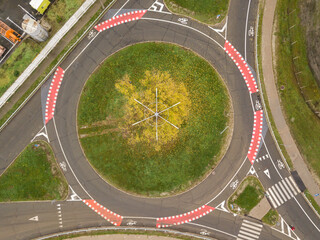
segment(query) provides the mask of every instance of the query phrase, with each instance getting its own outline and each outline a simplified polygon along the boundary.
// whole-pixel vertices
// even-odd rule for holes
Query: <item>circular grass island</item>
[[[80,142],[86,156],[93,167],[107,182],[124,191],[144,196],[163,197],[183,192],[203,180],[223,156],[228,146],[232,130],[226,127],[231,125],[231,105],[228,92],[220,77],[210,64],[191,51],[172,44],[158,43],[143,43],[130,46],[116,53],[104,61],[87,81],[79,101],[78,114],[78,130]]]

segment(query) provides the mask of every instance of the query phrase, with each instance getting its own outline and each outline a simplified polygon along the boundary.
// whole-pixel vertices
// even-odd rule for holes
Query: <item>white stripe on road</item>
[[[278,207],[292,198],[296,195],[301,192],[300,190],[294,181],[294,180],[291,175],[275,184],[266,191],[269,196],[270,201],[274,208]]]
[[[275,184],[275,186],[281,196],[284,200],[285,203],[287,200],[287,199],[282,192],[279,186],[277,185],[279,184]]]
[[[297,195],[297,191],[296,193],[295,189],[291,184],[289,179],[287,178],[285,179],[288,185],[291,190],[292,192],[293,190],[294,195]]]
[[[253,232],[260,231],[261,230],[261,226],[260,228],[258,227],[253,226],[245,223],[243,223],[241,229],[247,229],[249,230],[247,231],[255,231]],[[252,228],[250,229],[247,228]],[[255,230],[252,230],[253,229]]]
[[[290,196],[293,197],[294,197],[294,196],[288,185],[287,185],[285,180],[283,180],[281,181],[287,190]]]
[[[274,193],[273,193],[271,188],[269,188],[267,192],[269,192],[271,196],[274,200],[276,203],[274,206],[274,208],[278,208],[276,207],[281,205],[280,204],[278,200],[275,196]]]
[[[249,240],[254,240],[256,239],[245,236],[241,234],[239,234],[237,240],[244,240],[242,239]],[[242,238],[239,238],[240,237]]]
[[[286,196],[288,200],[291,198],[284,187],[281,181],[277,183],[279,184],[279,185]]]
[[[245,219],[243,221],[246,223],[248,223],[252,225],[254,225],[261,228],[264,226],[262,224],[258,224],[253,222],[251,222]]]
[[[240,230],[239,233],[243,235],[246,235],[253,238],[257,238],[260,236],[258,235],[252,234],[247,232],[247,231]]]
[[[243,227],[245,223],[242,223],[242,225],[241,230],[245,230],[252,233],[257,233],[255,232],[260,231],[260,228],[253,227],[256,229],[254,230],[251,228]]]
[[[271,188],[275,194],[278,199],[280,203],[279,205],[283,204],[283,200],[282,199],[279,195],[275,188],[275,186],[272,186]]]
[[[237,239],[242,240],[255,240],[259,238],[263,225],[249,221],[244,219],[241,226],[238,234]]]
[[[300,193],[300,189],[299,188],[292,177],[293,176],[289,176],[289,178],[291,182],[294,186],[298,193]]]

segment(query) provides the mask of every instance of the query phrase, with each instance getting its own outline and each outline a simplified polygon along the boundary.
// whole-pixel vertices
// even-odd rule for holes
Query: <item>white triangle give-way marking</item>
[[[225,212],[226,212],[230,213],[229,212],[224,206],[225,204],[225,200],[222,202],[217,206],[214,208]]]
[[[269,178],[270,179],[271,179],[270,174],[268,169],[264,170],[264,172]]]
[[[35,221],[39,221],[39,217],[37,216],[35,216],[31,218],[28,220]]]
[[[226,17],[226,21],[224,26],[220,29],[217,29],[209,26],[209,28],[213,30],[219,34],[219,35],[225,39],[226,39],[227,29],[228,17]],[[224,33],[226,34],[222,35],[223,31]]]

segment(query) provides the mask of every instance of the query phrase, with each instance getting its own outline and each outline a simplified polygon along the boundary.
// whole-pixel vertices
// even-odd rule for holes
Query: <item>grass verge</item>
[[[61,59],[66,52],[69,51],[72,46],[81,36],[87,29],[96,19],[103,10],[99,9],[100,10],[96,13],[94,15],[90,20],[76,35],[61,52],[51,63],[41,75],[41,76],[36,79],[36,80],[31,86],[23,95],[14,105],[0,120],[0,126],[2,126],[9,118],[19,107],[27,98],[33,91],[50,72],[53,68]],[[105,5],[110,3],[113,0],[105,0]],[[64,36],[64,38],[60,41],[66,41]]]
[[[277,24],[276,35],[277,36],[276,43],[276,66],[277,86],[283,109],[287,123],[301,153],[311,169],[319,178],[320,174],[320,124],[320,120],[312,111],[309,107],[303,96],[301,88],[303,87],[297,77],[300,74],[305,77],[304,84],[307,86],[312,86],[311,81],[315,81],[308,74],[308,63],[301,60],[301,63],[296,62],[295,57],[300,55],[300,58],[307,57],[304,49],[297,53],[296,44],[305,49],[306,48],[300,44],[304,43],[302,33],[292,29],[299,28],[299,22],[297,14],[299,13],[298,0],[288,1],[290,0],[281,0],[277,2],[276,13]],[[295,19],[296,26],[292,28],[293,20]],[[298,63],[301,68],[296,67]],[[291,35],[296,33],[296,36]],[[316,91],[318,88],[314,88]]]
[[[84,236],[88,236],[109,235],[117,235],[121,234],[130,235],[137,235],[137,236],[141,235],[146,236],[144,235],[151,236],[168,237],[173,238],[187,240],[195,240],[200,238],[186,236],[182,236],[178,234],[169,233],[153,231],[148,231],[136,230],[138,231],[130,230],[102,230],[100,231],[87,231],[83,233],[70,234],[68,235],[50,238],[48,239],[51,240],[61,240],[74,238]]]
[[[314,198],[307,189],[306,191],[305,189],[304,194],[306,196],[310,203],[316,211],[318,214],[319,216],[320,214],[320,207],[317,203]],[[320,196],[316,196],[319,197],[320,197]]]
[[[279,218],[279,215],[277,211],[273,209],[270,209],[266,215],[261,219],[262,221],[263,222],[272,226],[276,224]]]
[[[228,8],[229,0],[187,0],[189,1],[181,0],[164,0],[167,7],[171,12],[178,14],[187,16],[197,20],[204,23],[213,25],[221,21],[226,16]]]
[[[282,153],[287,162],[290,169],[293,169],[293,165],[291,160],[286,150],[282,140],[278,131],[275,124],[271,111],[265,88],[263,72],[262,65],[261,51],[262,43],[262,26],[263,16],[265,1],[261,1],[259,5],[259,20],[258,25],[257,46],[258,64],[259,70],[258,68],[259,73],[259,77],[263,94],[265,97],[264,96],[264,101],[268,115],[268,118],[275,137],[278,143]]]
[[[46,200],[61,200],[67,198],[68,189],[68,185],[57,164],[51,147],[45,142],[40,141],[29,144],[10,167],[0,176],[0,202],[17,201]]]
[[[227,91],[220,77],[207,62],[192,52],[172,44],[156,43],[145,43],[131,46],[124,49],[107,59],[95,73],[90,77],[85,86],[79,103],[78,114],[78,127],[82,146],[87,157],[96,170],[111,183],[130,192],[151,196],[164,196],[183,191],[193,185],[219,161],[230,129],[221,134],[220,133],[228,125],[230,102]],[[131,85],[138,89],[144,86],[141,82],[147,71],[155,70],[168,72],[177,84],[182,84],[186,87],[191,104],[187,120],[182,124],[178,131],[178,138],[158,151],[150,143],[155,137],[155,127],[148,143],[138,143],[131,145],[128,141],[130,132],[126,132],[121,129],[121,122],[125,121],[126,108],[123,97],[115,88],[115,83],[126,74],[130,77]],[[95,136],[89,136],[81,138],[81,134],[88,133],[88,129],[93,129]],[[144,91],[153,91],[156,86],[151,86]],[[170,100],[164,98],[162,104],[167,104]],[[95,128],[103,123],[104,129]],[[131,120],[131,124],[142,119]],[[162,89],[158,89],[160,96]],[[174,115],[169,113],[169,117]],[[175,123],[175,119],[171,120]]]
[[[228,206],[231,211],[238,214],[249,214],[250,210],[254,208],[261,200],[264,196],[264,190],[260,182],[257,178],[253,176],[248,176],[250,177],[245,178],[235,192],[228,200]]]
[[[44,47],[47,44],[48,40],[44,42],[40,43],[36,42],[30,38],[27,38],[18,46],[6,61],[0,68],[0,96],[5,92],[20,75],[31,63],[34,59],[41,51]],[[51,38],[77,10],[85,0],[57,0],[50,6],[44,18],[47,22],[51,25],[52,29],[50,33]]]

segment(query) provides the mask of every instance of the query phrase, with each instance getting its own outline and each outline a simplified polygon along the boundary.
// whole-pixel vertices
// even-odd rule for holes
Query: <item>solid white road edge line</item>
[[[87,48],[100,33],[99,30],[98,32],[90,41],[82,50],[74,59],[65,69],[65,73],[69,68]],[[121,7],[113,16],[113,17],[117,15],[122,9],[130,0],[127,0]]]
[[[261,138],[265,147],[266,150],[269,156],[269,158],[276,171],[277,172],[281,179],[282,181],[283,178],[279,172],[273,161],[271,156],[267,147],[263,136]]]
[[[92,197],[86,190],[83,186],[78,179],[69,163],[69,162],[66,156],[60,140],[60,139],[57,129],[55,121],[55,118],[54,117],[52,118],[55,130],[59,144],[60,148],[67,163],[72,173],[77,181],[81,187],[91,199],[93,199]]]
[[[145,18],[143,17],[139,20],[148,20],[164,22],[173,24],[178,25],[183,27],[188,28],[197,32],[203,35],[208,38],[214,42],[220,47],[223,49],[224,49],[218,42],[206,34],[197,29],[194,28],[189,26],[185,25],[179,23],[166,20],[154,18]]]
[[[222,190],[213,198],[204,205],[208,205],[209,204],[217,198],[230,184],[231,182],[238,173],[244,164],[247,160],[247,156],[246,156],[241,165],[234,175],[232,177],[230,180]]]
[[[310,221],[318,231],[319,233],[320,231],[320,230],[316,225],[311,219],[302,207],[298,201],[295,196],[293,197],[301,209]]]
[[[245,47],[244,53],[245,57],[245,61],[247,61],[247,34],[248,20],[250,8],[251,2],[251,0],[249,0],[247,11],[246,21],[245,28],[245,44],[244,49]]]
[[[229,233],[225,232],[224,231],[209,227],[208,227],[204,225],[199,224],[191,222],[187,222],[189,223],[184,223],[187,224],[194,225],[209,229],[211,229],[211,230],[225,234],[234,238],[236,238],[238,237]]]

